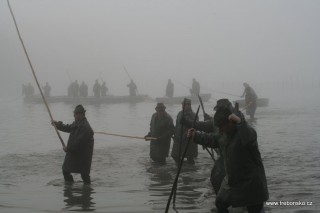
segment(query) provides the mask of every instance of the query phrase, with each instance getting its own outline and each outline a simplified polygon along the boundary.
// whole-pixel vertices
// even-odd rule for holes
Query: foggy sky
[[[125,66],[139,87],[139,92],[155,97],[164,95],[165,86],[168,78],[190,85],[194,76],[205,87],[239,94],[242,89],[242,82],[249,82],[257,85],[264,83],[302,81],[307,85],[311,82],[318,84],[320,80],[320,41],[320,1],[302,0],[239,1],[179,0],[156,1],[148,0],[10,0],[20,30],[28,52],[39,79],[43,84],[48,81],[52,88],[52,95],[64,95],[70,81],[66,72],[70,72],[71,80],[86,81],[90,91],[95,80],[102,79],[106,81],[111,93],[118,95],[127,95],[126,85],[129,79],[123,68]],[[21,95],[21,84],[34,81],[15,29],[6,1],[0,0],[0,97],[10,93],[16,96]],[[187,88],[175,83],[176,94],[188,94]]]

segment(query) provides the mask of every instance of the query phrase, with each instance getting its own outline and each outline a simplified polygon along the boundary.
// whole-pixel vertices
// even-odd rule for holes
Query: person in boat
[[[79,89],[80,87],[77,80],[73,83],[72,96],[74,97],[78,97],[79,95]]]
[[[62,168],[63,175],[66,182],[75,182],[71,173],[80,173],[82,179],[85,184],[91,184],[90,174],[94,143],[94,139],[93,137],[94,133],[85,115],[86,111],[82,105],[77,105],[74,111],[74,115],[75,121],[71,124],[64,124],[60,121],[58,122],[54,120],[52,121],[52,125],[55,125],[58,130],[65,132],[70,133],[67,145],[64,149],[66,153],[64,161]]]
[[[263,211],[263,203],[268,200],[269,197],[267,183],[265,172],[258,145],[256,132],[251,126],[247,124],[242,114],[240,113],[233,113],[228,107],[221,107],[216,112],[214,116],[214,123],[219,129],[219,133],[206,133],[197,131],[193,128],[188,130],[188,136],[196,143],[208,147],[221,149],[226,171],[226,175],[223,181],[215,202],[218,212],[229,212],[228,209],[230,206],[235,207],[246,207],[249,213],[257,213]]]
[[[172,136],[174,132],[174,127],[173,120],[169,114],[165,111],[166,107],[163,103],[157,103],[156,108],[155,106],[156,113],[153,114],[151,119],[150,126],[150,130],[146,136],[145,137],[147,141],[147,137],[153,137],[158,139],[152,140],[150,142],[150,157],[153,161],[162,165],[166,163],[166,157],[168,157],[170,147],[171,139]]]
[[[130,83],[128,84],[127,85],[128,89],[129,87],[129,95],[132,96],[136,96],[137,94],[137,87],[133,80],[131,79]]]
[[[166,87],[166,97],[168,97],[172,98],[174,93],[174,85],[171,80],[172,79],[169,79]]]
[[[46,84],[43,88],[45,97],[50,97],[51,88],[49,84],[48,83],[47,81]]]
[[[96,80],[94,85],[93,88],[94,97],[95,97],[99,98],[101,94],[101,86],[98,81],[99,80]]]
[[[87,97],[88,95],[88,87],[83,80],[79,88],[79,93],[80,97]]]
[[[200,94],[200,85],[198,81],[197,82],[195,78],[193,78],[192,84],[192,88],[190,90],[191,96],[196,96]]]
[[[68,97],[72,97],[73,93],[73,84],[75,83],[71,82],[68,87],[67,91]]]
[[[102,86],[101,84],[101,96],[105,96],[104,97],[106,96],[108,91],[108,87],[106,86],[106,82],[103,82]]]
[[[186,148],[187,142],[187,134],[188,126],[183,124],[182,120],[182,116],[185,119],[193,121],[194,120],[196,115],[192,110],[191,104],[191,100],[189,99],[185,99],[182,103],[182,109],[178,114],[176,119],[176,123],[174,135],[174,141],[171,153],[171,157],[174,159],[177,164],[178,165],[181,160],[181,158]],[[195,159],[198,155],[198,145],[194,143],[189,143],[188,149],[185,156],[187,158],[187,162],[190,164],[194,165],[195,164],[194,157]],[[196,119],[199,120],[199,118]]]
[[[255,114],[256,109],[256,105],[257,99],[258,98],[255,92],[252,88],[248,83],[243,83],[244,89],[244,91],[241,97],[245,97],[245,100],[246,114],[250,116],[251,119],[253,119]]]
[[[34,89],[32,85],[30,84],[32,83],[28,83],[28,85],[23,85],[22,88],[22,94],[26,96],[24,97],[30,97],[34,95]]]

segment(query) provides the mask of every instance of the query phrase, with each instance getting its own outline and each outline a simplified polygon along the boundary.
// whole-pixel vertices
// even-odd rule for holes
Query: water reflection
[[[175,206],[172,199],[171,204],[171,208],[176,212],[190,212],[190,210],[196,210],[201,208],[201,204],[203,197],[203,192],[200,190],[203,189],[203,185],[207,185],[207,178],[203,176],[196,166],[187,164],[183,166],[180,176],[179,175],[178,187],[176,195]],[[166,206],[176,174],[177,170],[176,166],[166,165],[162,166],[153,164],[148,168],[147,167],[147,172],[151,174],[149,186],[150,196],[153,200],[148,201],[153,207],[154,210],[164,210]]]
[[[90,185],[82,184],[84,185],[70,184],[65,184],[64,189],[64,197],[65,207],[64,209],[75,211],[95,211],[95,203],[91,200],[93,200],[92,195],[93,194],[95,193],[93,189]]]

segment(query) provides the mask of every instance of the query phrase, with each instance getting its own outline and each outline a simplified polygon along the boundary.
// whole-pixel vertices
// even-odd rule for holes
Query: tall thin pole
[[[44,102],[48,112],[51,119],[52,120],[54,120],[51,112],[47,102],[43,93],[40,86],[30,59],[26,49],[20,33],[18,28],[16,20],[11,7],[9,0],[7,0],[8,6],[14,22],[15,26],[16,29],[21,43],[26,56],[36,83],[39,90],[42,98]],[[58,136],[63,147],[64,148],[65,148],[65,144],[62,138],[55,125],[53,125]]]
[[[177,186],[178,180],[180,174],[184,159],[190,143],[190,138],[188,138],[187,141],[186,147],[182,156],[182,158],[179,164],[178,170],[172,187],[171,192],[169,196],[166,208],[165,213],[168,213],[172,197]],[[200,107],[200,105],[199,105],[197,110],[195,118],[193,122],[193,127],[196,122],[198,115]]]

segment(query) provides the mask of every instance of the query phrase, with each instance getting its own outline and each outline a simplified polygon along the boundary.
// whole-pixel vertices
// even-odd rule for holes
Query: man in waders
[[[71,124],[64,124],[60,121],[52,121],[52,124],[56,126],[58,130],[65,132],[70,133],[67,145],[64,149],[66,153],[64,161],[62,168],[64,178],[66,182],[74,182],[73,175],[72,177],[71,173],[80,173],[82,179],[85,184],[91,184],[90,173],[93,151],[94,144],[93,131],[90,125],[85,116],[85,110],[82,105],[77,105],[74,111],[74,115],[75,121]]]
[[[172,157],[178,165],[184,152],[186,148],[187,142],[187,134],[188,126],[183,124],[182,119],[182,117],[189,120],[193,121],[196,115],[192,110],[191,105],[191,100],[189,99],[185,99],[182,103],[182,110],[178,113],[176,121],[176,124],[174,136],[174,141],[171,154]],[[194,143],[189,143],[188,149],[186,153],[187,162],[190,164],[195,164],[194,157],[195,159],[198,155],[198,145]],[[198,117],[197,120],[199,120]]]
[[[222,151],[225,166],[226,174],[216,199],[216,206],[219,213],[229,213],[228,209],[230,206],[235,207],[246,207],[249,213],[258,213],[263,212],[263,204],[269,197],[265,172],[257,142],[257,134],[255,130],[247,124],[243,117],[243,115],[239,113],[233,113],[228,107],[221,107],[216,112],[214,116],[214,123],[219,129],[219,133],[213,133],[209,134],[198,131],[192,128],[188,130],[188,135],[194,142],[207,147],[215,148],[219,147]]]
[[[150,157],[153,161],[158,163],[161,164],[165,164],[166,162],[166,157],[168,157],[170,147],[171,139],[172,136],[174,132],[174,127],[173,120],[169,114],[165,111],[166,107],[163,103],[158,103],[155,109],[157,111],[152,116],[150,124],[150,130],[148,134],[144,137],[151,137],[158,138],[155,140],[151,140],[150,143]]]

